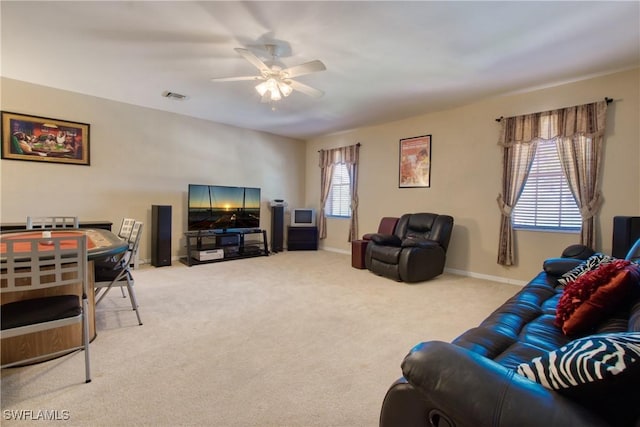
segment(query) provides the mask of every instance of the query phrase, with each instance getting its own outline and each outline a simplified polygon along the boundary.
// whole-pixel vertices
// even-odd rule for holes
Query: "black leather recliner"
[[[370,236],[371,240],[367,247],[365,259],[366,268],[375,274],[387,277],[397,281],[410,282],[425,281],[443,273],[449,243],[454,221],[451,216],[432,213],[404,214],[399,220],[392,235],[374,234]]]
[[[517,366],[560,348],[575,339],[605,333],[640,332],[640,291],[627,300],[627,305],[600,322],[598,326],[584,334],[572,337],[565,335],[555,323],[556,308],[564,289],[557,281],[560,276],[580,263],[582,259],[550,258],[544,262],[542,271],[477,326],[471,328],[449,343],[434,340],[423,342],[413,347],[402,363],[403,376],[392,384],[383,401],[379,423],[379,427],[571,427],[615,427],[640,427],[640,421],[640,379],[640,373],[636,368],[629,383],[621,381],[586,389],[574,394],[549,389],[516,373]],[[640,260],[640,238],[625,257],[630,261]]]

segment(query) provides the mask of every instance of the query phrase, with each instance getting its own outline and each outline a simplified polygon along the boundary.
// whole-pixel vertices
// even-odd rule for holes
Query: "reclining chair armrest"
[[[517,374],[514,370],[508,369],[482,356],[450,343],[431,341],[417,346],[404,360],[402,366],[403,373],[408,382],[422,392],[424,396],[444,418],[449,418],[453,426],[485,426],[502,427],[519,426],[523,427],[544,426],[603,426],[607,424],[583,407],[546,388]]]
[[[402,281],[409,283],[419,282],[433,278],[443,273],[446,260],[445,250],[437,243],[430,243],[428,244],[403,246],[400,255],[398,262],[398,268],[400,277]]]
[[[446,252],[448,249],[449,244],[453,228],[454,220],[452,216],[446,215],[438,215],[434,223],[430,236],[431,240],[434,240],[438,242]]]
[[[409,238],[402,240],[401,245],[404,248],[413,247],[426,248],[437,247],[441,247],[439,243],[435,241],[427,239],[422,239]]]
[[[402,243],[401,239],[394,235],[387,235],[376,233],[371,234],[370,240],[375,243],[379,245],[400,247]]]

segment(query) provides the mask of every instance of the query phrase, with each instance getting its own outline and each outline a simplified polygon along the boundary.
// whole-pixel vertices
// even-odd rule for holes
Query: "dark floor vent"
[[[164,97],[177,100],[184,100],[188,98],[186,95],[181,94],[174,92],[169,91],[165,91],[162,95]]]

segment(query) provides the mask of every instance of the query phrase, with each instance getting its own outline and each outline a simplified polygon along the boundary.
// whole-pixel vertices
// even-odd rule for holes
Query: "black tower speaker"
[[[619,258],[624,258],[632,246],[640,237],[640,217],[624,216],[614,216],[613,231],[612,256]]]
[[[283,252],[284,234],[284,206],[272,206],[272,217],[271,238],[272,236],[271,248],[273,252]]]
[[[152,207],[152,245],[151,264],[156,267],[171,265],[171,212],[172,206],[154,205]]]

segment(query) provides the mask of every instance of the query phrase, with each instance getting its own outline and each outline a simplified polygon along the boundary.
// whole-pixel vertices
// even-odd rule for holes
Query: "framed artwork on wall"
[[[430,187],[431,151],[432,135],[424,135],[415,137],[402,139],[400,140],[399,155],[399,188],[413,188]]]
[[[7,159],[82,165],[90,165],[89,124],[54,119],[2,111],[1,113],[2,159]]]

